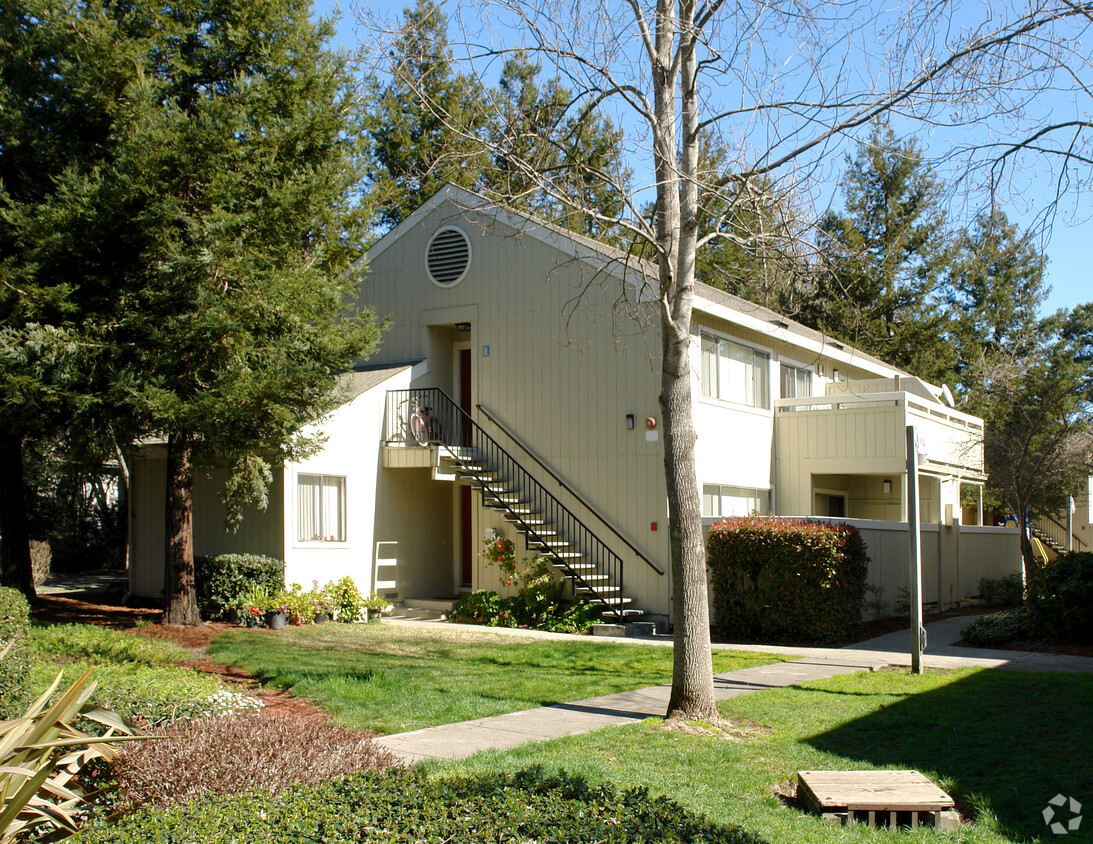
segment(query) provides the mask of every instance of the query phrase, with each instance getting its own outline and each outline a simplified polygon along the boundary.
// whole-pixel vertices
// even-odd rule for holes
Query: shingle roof
[[[348,372],[338,376],[335,392],[343,403],[349,403],[359,396],[379,385],[399,372],[410,368],[410,363],[398,363],[362,367],[352,372]]]

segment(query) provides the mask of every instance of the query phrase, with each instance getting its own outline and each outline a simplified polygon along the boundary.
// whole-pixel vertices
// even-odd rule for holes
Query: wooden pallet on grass
[[[843,821],[864,821],[870,826],[909,827],[915,830],[920,823],[940,829],[954,829],[960,824],[952,798],[921,773],[911,770],[879,770],[875,771],[799,771],[797,796],[812,810],[823,817]]]

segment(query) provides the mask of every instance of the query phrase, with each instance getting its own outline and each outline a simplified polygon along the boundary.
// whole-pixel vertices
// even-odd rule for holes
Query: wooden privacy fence
[[[999,578],[1023,571],[1018,529],[1014,527],[964,526],[957,522],[952,525],[921,524],[922,591],[924,604],[937,603],[940,597],[943,607],[948,608],[959,600],[977,597],[979,580],[984,577]],[[849,524],[859,528],[870,558],[868,584],[880,590],[877,602],[883,605],[881,617],[895,615],[894,604],[900,601],[901,590],[909,588],[910,576],[908,524],[904,522],[854,519],[822,519],[814,516],[814,520]],[[863,612],[863,620],[873,618],[872,593],[866,595],[867,607]],[[718,520],[703,519],[707,527]]]

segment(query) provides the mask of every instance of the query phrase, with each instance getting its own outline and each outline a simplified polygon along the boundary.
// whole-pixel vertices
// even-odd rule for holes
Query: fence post
[[[923,674],[922,661],[922,613],[920,525],[918,479],[918,445],[914,426],[909,424],[906,428],[907,493],[907,511],[909,542],[910,586],[911,671],[915,674]]]

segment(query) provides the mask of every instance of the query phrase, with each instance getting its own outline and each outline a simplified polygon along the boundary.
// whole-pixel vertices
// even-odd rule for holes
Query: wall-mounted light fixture
[[[882,484],[883,492],[886,495],[890,494],[892,490],[892,480],[883,480]]]
[[[461,322],[455,324],[455,329],[460,332],[469,332],[471,329],[471,324],[468,322]]]
[[[819,376],[823,378],[826,374],[826,370],[824,364],[819,364],[817,370]]]
[[[635,415],[632,413],[628,413],[625,417],[627,430],[633,430],[635,427]]]
[[[840,374],[838,369],[833,369],[833,373],[832,375],[834,383],[839,383],[840,379]]]

